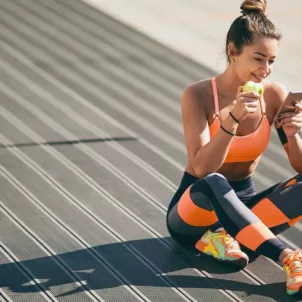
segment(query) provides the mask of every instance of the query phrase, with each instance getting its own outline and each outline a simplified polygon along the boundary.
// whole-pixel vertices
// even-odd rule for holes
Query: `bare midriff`
[[[259,162],[259,158],[255,161],[250,162],[230,163],[224,163],[218,171],[216,171],[216,172],[221,174],[226,177],[229,181],[240,181],[252,175],[255,169]],[[197,176],[194,170],[190,164],[188,164],[185,170],[190,174],[196,177],[198,177]]]

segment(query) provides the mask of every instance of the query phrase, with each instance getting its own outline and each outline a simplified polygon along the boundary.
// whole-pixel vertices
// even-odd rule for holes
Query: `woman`
[[[297,104],[295,112],[290,112],[276,116],[287,95],[287,91],[281,86],[266,79],[272,71],[277,54],[278,44],[281,37],[274,25],[265,14],[266,0],[246,0],[241,5],[242,15],[235,19],[228,32],[226,42],[226,52],[228,60],[228,69],[214,78],[194,83],[186,88],[182,96],[182,113],[188,161],[181,183],[170,204],[167,216],[167,225],[171,235],[179,243],[194,247],[200,252],[211,256],[218,260],[244,266],[248,265],[248,257],[240,248],[239,244],[282,264],[287,276],[287,293],[291,295],[302,290],[302,250],[293,251],[283,244],[275,235],[291,226],[302,218],[302,140],[299,134],[302,127],[302,105]],[[281,142],[287,153],[290,163],[298,174],[294,177],[257,194],[251,176],[269,142],[271,126],[274,122]],[[260,82],[265,90],[263,95],[253,92],[242,92],[242,86],[248,81]]]

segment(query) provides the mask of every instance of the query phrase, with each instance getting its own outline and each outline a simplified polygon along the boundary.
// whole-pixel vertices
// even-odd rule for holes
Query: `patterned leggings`
[[[207,230],[219,222],[226,231],[242,245],[277,262],[280,254],[286,247],[275,235],[279,234],[291,226],[302,218],[302,175],[298,175],[257,194],[255,192],[255,188],[250,178],[240,182],[228,182],[226,178],[220,174],[216,173],[210,174],[203,179],[199,179],[185,172],[181,183],[170,204],[167,215],[167,226],[170,233],[173,238],[180,243],[194,247],[197,242]]]

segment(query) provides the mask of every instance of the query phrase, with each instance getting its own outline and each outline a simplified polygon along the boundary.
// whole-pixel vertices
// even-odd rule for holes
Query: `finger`
[[[253,105],[251,106],[249,105],[244,108],[247,110],[252,110],[257,111],[258,110],[258,106]]]
[[[243,103],[247,106],[258,107],[259,105],[259,101],[254,101],[256,100],[252,101],[246,101]]]
[[[293,119],[302,119],[302,113],[298,113],[300,114],[297,114],[291,117]]]
[[[294,128],[292,127],[296,128],[296,126],[291,123],[293,122],[286,122],[281,124],[282,126],[283,127],[285,128],[283,129]]]
[[[254,98],[258,99],[260,98],[260,94],[254,91],[251,91],[247,92],[242,92],[241,91],[240,96],[245,97]]]
[[[294,122],[301,123],[302,122],[302,118],[300,117],[294,117],[290,119]]]
[[[302,121],[299,117],[298,119],[294,118],[287,118],[289,119],[277,120],[280,124],[293,123],[302,123]]]
[[[242,93],[243,87],[244,86],[239,86],[237,92],[237,96],[238,96]]]
[[[292,118],[285,118],[281,120],[282,125],[283,124],[290,123],[292,122]]]
[[[278,119],[282,119],[290,117],[297,117],[302,116],[302,112],[297,112],[299,113],[295,112],[291,111],[292,112],[286,112],[278,114],[277,117]]]
[[[247,103],[246,108],[254,109],[257,110],[258,109],[258,105],[254,104],[248,104]]]
[[[282,119],[293,117],[297,115],[297,113],[293,112],[288,112],[284,113],[278,114],[277,118],[281,120],[284,120]]]
[[[282,124],[285,128],[292,127],[298,128],[301,129],[302,127],[302,122],[288,121],[283,122]]]
[[[295,106],[295,112],[300,112],[298,113],[302,112],[302,104],[300,103],[296,103]]]
[[[259,99],[253,98],[243,97],[239,98],[241,99],[243,103],[253,103],[253,102],[257,104],[259,103]]]
[[[251,114],[256,112],[258,111],[254,108],[249,108],[246,110],[248,114]]]
[[[302,128],[302,123],[296,122],[291,122],[291,126],[292,125],[300,129]]]
[[[302,108],[302,102],[299,102],[295,104],[295,106],[300,108],[301,110]]]

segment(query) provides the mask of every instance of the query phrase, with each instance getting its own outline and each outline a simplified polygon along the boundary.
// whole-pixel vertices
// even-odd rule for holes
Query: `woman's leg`
[[[167,218],[167,225],[171,235],[176,241],[194,247],[199,251],[211,255],[217,259],[231,262],[240,266],[246,266],[248,262],[248,256],[242,252],[238,243],[225,232],[213,233],[210,228],[213,226],[217,227],[218,218],[217,217],[209,199],[208,187],[205,181],[196,180],[193,185],[189,186],[180,199],[169,212]],[[201,238],[205,238],[204,246],[201,247]],[[204,183],[203,187],[199,184]]]
[[[302,213],[301,209],[302,203],[302,175],[297,175],[264,191],[259,193],[250,199],[246,204],[260,219],[267,227],[269,227],[274,234],[279,234],[286,230],[302,219]]]
[[[186,172],[184,172],[181,182],[178,189],[175,193],[168,207],[167,215],[166,220],[168,230],[172,238],[179,243],[188,247],[194,248],[194,246],[197,241],[202,235],[206,231],[203,229],[198,229],[194,228],[189,230],[186,226],[184,226],[183,222],[179,217],[177,213],[178,202],[182,199],[186,198],[186,193],[188,188],[192,186],[198,179],[198,178]]]
[[[168,212],[167,217],[167,223],[168,229],[174,239],[181,243],[189,244],[194,247],[196,243],[207,230],[213,225],[219,221],[207,198],[204,194],[200,192],[196,192],[196,188],[195,183],[189,186],[183,193],[179,199],[174,205]],[[211,206],[211,210],[207,209]]]
[[[278,246],[284,249],[284,245],[280,245],[280,242],[272,233],[279,233],[292,225],[300,219],[302,214],[302,207],[301,196],[302,188],[301,175],[298,175],[282,183],[276,185],[256,195],[246,202],[244,206],[234,192],[226,179],[218,174],[212,174],[220,180],[220,186],[217,184],[214,190],[220,195],[223,189],[229,192],[229,199],[238,204],[242,208],[250,208],[255,215],[248,215],[249,223],[247,221],[237,220],[234,216],[237,211],[232,211],[231,215],[226,215],[230,210],[232,203],[226,201],[224,205],[217,211],[222,212],[222,216],[219,220],[225,228],[227,232],[237,239],[245,233],[253,229],[255,222],[257,227],[262,223],[266,226],[271,229],[271,232],[267,231],[263,233],[271,239],[263,242],[258,246],[251,246],[251,243],[243,244],[253,250],[270,257],[270,251],[268,256],[267,250],[271,250],[271,246],[272,242],[278,242]],[[214,212],[211,200],[215,202],[217,198],[210,188],[205,179],[209,179],[209,176],[204,179],[198,180],[189,188],[183,194],[181,201],[172,210],[168,218],[169,224],[176,233],[192,237],[192,241],[218,222],[217,213]],[[273,257],[276,262],[281,248]],[[247,209],[243,212],[251,212]],[[259,235],[264,239],[263,235]],[[239,236],[239,231],[242,231]]]
[[[279,184],[264,196],[259,199],[257,195],[248,202],[253,211],[270,229],[274,234],[278,234],[284,231],[302,219],[302,175],[296,175],[296,176]],[[286,286],[288,295],[292,295],[302,291],[302,251],[299,249],[294,252],[288,254],[284,259],[280,259],[287,276]]]
[[[196,181],[183,195],[177,204],[173,207],[168,218],[168,222],[176,232],[182,232],[184,235],[190,233],[194,234],[194,230],[204,232],[205,229],[219,221],[227,232],[244,246],[276,261],[281,261],[288,276],[287,287],[289,294],[294,294],[302,289],[302,252],[299,250],[292,252],[277,238],[269,228],[274,228],[282,226],[286,223],[290,225],[300,219],[302,215],[302,187],[301,174],[295,177],[289,181],[275,186],[259,194],[250,200],[246,206],[236,194],[225,177],[217,173],[213,173],[202,179]],[[203,244],[207,247],[208,232],[194,245],[197,247]],[[224,238],[219,242],[220,236],[216,238],[210,234],[214,240],[214,245],[218,246],[217,249],[223,249],[221,242],[225,242]],[[281,255],[285,255],[282,262]],[[198,232],[194,235],[197,239]]]
[[[272,232],[276,235],[280,234],[288,229],[301,220],[302,220],[302,216],[300,216],[295,219],[289,221],[289,222],[273,227],[270,228]]]
[[[251,210],[239,199],[226,179],[218,173],[214,173],[209,175],[202,180],[198,180],[194,185],[199,185],[203,192],[208,186],[207,194],[217,216],[225,229],[229,234],[240,242],[244,246],[250,249],[270,258],[275,261],[279,261],[279,258],[282,252],[286,247],[267,227],[273,227],[296,218],[302,214],[302,204],[296,201],[298,192],[301,192],[302,183],[297,183],[279,190],[277,189],[270,195],[271,199],[265,198],[261,199]],[[289,202],[284,199],[293,198],[292,206],[288,207]],[[284,206],[285,200],[287,205]]]

